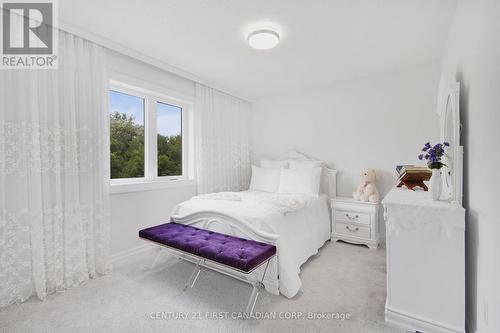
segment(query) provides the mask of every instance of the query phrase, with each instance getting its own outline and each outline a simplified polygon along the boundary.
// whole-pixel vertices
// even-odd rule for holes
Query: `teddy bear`
[[[362,172],[361,177],[362,182],[361,183],[353,194],[353,198],[356,200],[367,202],[367,201],[372,202],[379,202],[379,193],[377,189],[375,184],[376,178],[376,172],[372,169],[367,169]]]

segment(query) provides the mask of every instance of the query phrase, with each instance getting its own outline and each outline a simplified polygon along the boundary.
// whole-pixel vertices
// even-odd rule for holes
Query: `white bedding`
[[[303,208],[307,205],[308,201],[306,196],[298,195],[270,194],[272,193],[256,191],[248,191],[244,192],[221,192],[199,195],[191,198],[195,200],[214,200],[237,201],[242,201],[245,199],[246,203],[264,205],[266,205],[277,210],[283,214],[286,214],[297,211]]]
[[[279,236],[277,244],[279,272],[279,292],[289,298],[294,297],[301,288],[300,267],[308,258],[317,253],[319,248],[330,238],[330,223],[327,196],[321,194],[318,198],[302,195],[289,195],[252,191],[243,192],[223,192],[226,194],[218,194],[199,196],[178,205],[175,209],[173,215],[181,216],[206,211],[213,211],[225,214],[248,223],[261,231],[273,233]]]

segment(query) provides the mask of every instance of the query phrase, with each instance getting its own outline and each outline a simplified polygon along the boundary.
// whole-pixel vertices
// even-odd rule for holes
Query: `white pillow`
[[[321,168],[310,168],[308,169],[282,169],[279,184],[278,193],[295,194],[302,194],[309,195],[317,197],[319,192],[321,173]]]
[[[279,186],[280,179],[281,169],[277,169],[263,168],[252,165],[252,172],[251,181],[249,189],[252,190],[270,192],[276,192]]]
[[[288,161],[284,160],[276,160],[262,159],[260,162],[261,167],[265,168],[280,169],[284,168],[288,168]]]
[[[317,160],[308,159],[306,160],[290,160],[289,163],[289,168],[292,169],[306,169],[317,168],[322,166],[322,162]]]

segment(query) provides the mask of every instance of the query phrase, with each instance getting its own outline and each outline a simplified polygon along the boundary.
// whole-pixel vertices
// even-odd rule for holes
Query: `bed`
[[[177,205],[171,215],[171,221],[213,231],[263,242],[277,246],[277,254],[270,262],[267,275],[263,283],[266,290],[275,295],[281,294],[288,298],[295,296],[301,288],[300,267],[304,263],[319,250],[330,237],[329,198],[336,196],[336,171],[322,166],[319,195],[315,196],[299,194],[282,194],[251,190],[240,192],[226,192],[200,195]],[[261,270],[256,270],[253,274],[257,277],[262,275]],[[213,268],[224,273],[224,268]]]

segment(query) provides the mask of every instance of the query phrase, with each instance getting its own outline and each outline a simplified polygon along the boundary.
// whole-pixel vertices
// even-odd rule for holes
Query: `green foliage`
[[[182,175],[182,140],[181,135],[169,136],[165,136],[158,134],[158,139],[157,143],[158,151],[158,176],[177,176]]]
[[[113,112],[110,117],[110,139],[111,161],[111,179],[144,177],[144,126],[135,123],[133,117],[128,117],[125,113]],[[182,140],[180,135],[172,136],[168,136],[158,135],[158,176],[173,176],[182,174]]]
[[[135,123],[133,117],[128,117],[123,113],[115,112],[111,114],[110,123],[110,139],[111,161],[111,178],[131,178],[144,176],[144,126]]]
[[[447,166],[447,165],[441,162],[430,162],[427,164],[429,169],[440,169],[445,166]]]

